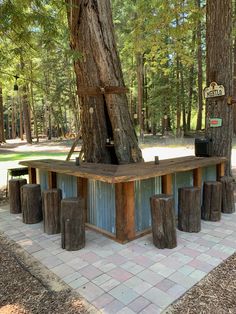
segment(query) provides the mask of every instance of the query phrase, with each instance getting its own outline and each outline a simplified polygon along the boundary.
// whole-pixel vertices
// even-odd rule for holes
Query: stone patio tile
[[[49,257],[53,256],[46,250],[42,250],[34,253],[32,253],[32,257],[33,256],[40,261],[41,261],[46,258]]]
[[[145,292],[143,296],[151,302],[160,308],[164,308],[166,307],[175,300],[175,297],[173,297],[164,292],[159,289],[155,287],[152,288],[146,292]]]
[[[84,285],[88,283],[90,281],[86,278],[81,276],[81,277],[78,278],[68,283],[71,288],[75,289],[79,288]]]
[[[76,290],[76,291],[90,302],[96,299],[103,294],[104,294],[104,291],[100,288],[94,284],[90,282],[88,282],[81,287],[77,289]]]
[[[39,245],[40,244],[34,243],[32,245],[25,247],[25,249],[28,253],[32,254],[33,253],[38,252],[44,249]]]
[[[100,260],[101,257],[96,254],[92,252],[88,252],[90,253],[87,253],[83,255],[81,253],[81,259],[82,259],[90,264],[96,263],[95,262]]]
[[[90,265],[83,267],[80,271],[81,275],[89,279],[90,280],[91,280],[101,275],[103,273],[100,270],[92,265]]]
[[[129,308],[136,313],[138,313],[148,306],[150,303],[150,301],[145,298],[141,296],[140,296],[129,304],[128,307]]]
[[[193,272],[195,269],[194,267],[187,265],[185,265],[179,269],[178,270],[179,272],[186,276]]]
[[[192,249],[186,247],[181,249],[180,248],[179,253],[180,253],[184,255],[186,255],[190,257],[194,258],[200,255],[201,253]]]
[[[143,281],[143,283],[138,285],[132,289],[138,294],[141,295],[143,295],[143,293],[150,289],[150,287],[151,289],[153,285],[152,285],[149,283],[145,281]]]
[[[89,264],[90,263],[86,262],[79,258],[75,258],[68,262],[66,264],[76,270],[79,270],[83,268],[84,267],[88,266]]]
[[[121,268],[118,267],[106,273],[108,274],[108,275],[117,280],[120,282],[123,282],[127,280],[133,276],[132,274]]]
[[[129,304],[130,303],[138,297],[138,294],[132,289],[128,287],[123,284],[121,284],[119,285],[113,289],[109,291],[109,295],[110,294],[119,301],[125,305]]]
[[[63,250],[64,251],[58,254],[57,253],[57,257],[63,261],[64,262],[69,262],[73,259],[72,258],[71,252]]]
[[[162,275],[155,273],[152,271],[148,269],[147,269],[143,271],[142,272],[137,274],[137,276],[147,282],[152,285],[156,285],[156,284],[164,279],[164,277]]]
[[[143,280],[135,276],[129,279],[124,282],[123,282],[126,286],[130,288],[134,288],[141,284],[145,283],[144,282]]]
[[[211,234],[207,234],[203,236],[202,239],[216,243],[219,243],[221,240],[221,238],[214,236],[211,235]]]
[[[165,257],[166,259],[166,256],[160,253],[156,253],[158,252],[155,250],[150,250],[142,254],[143,256],[147,257],[153,261],[156,262],[158,262],[164,259]]]
[[[81,277],[81,274],[79,272],[75,272],[71,274],[64,277],[63,280],[65,282],[68,284],[71,283],[71,282],[76,280]]]
[[[173,286],[177,284],[173,281],[167,278],[165,279],[164,279],[155,285],[155,287],[165,292]]]
[[[111,290],[115,287],[119,285],[121,283],[117,280],[112,278],[100,285],[100,289],[101,288],[105,291],[107,292]]]
[[[232,249],[236,250],[236,242],[233,241],[228,239],[229,238],[226,238],[222,240],[221,243],[221,244],[226,246],[230,248],[234,248]]]
[[[192,260],[192,261],[188,263],[188,265],[193,267],[204,272],[209,272],[215,267],[212,265],[207,263],[207,262],[199,260],[200,259],[196,259]]]
[[[93,299],[92,303],[96,308],[100,310],[101,309],[102,309],[115,300],[110,294],[106,293],[103,294],[94,300]]]
[[[114,254],[110,256],[106,259],[107,261],[116,265],[120,265],[126,262],[127,260],[127,258],[119,254]]]
[[[165,260],[163,260],[163,264],[160,262],[155,264],[150,267],[149,266],[149,270],[153,271],[154,273],[162,275],[163,277],[167,277],[169,276],[177,270],[175,268],[167,267],[165,265]],[[179,268],[180,266],[181,268],[182,264],[178,264],[178,262],[176,262],[178,265]],[[174,265],[174,260],[173,263]]]
[[[178,284],[182,285],[184,287],[189,289],[191,287],[196,284],[197,281],[198,283],[198,279],[191,277],[190,278],[191,273],[189,276],[185,276],[180,272],[177,271],[168,278],[169,279],[173,281]]]
[[[103,272],[108,272],[117,267],[116,265],[112,263],[108,263],[103,260],[101,260],[99,261],[94,263],[93,265],[99,269]]]
[[[140,265],[144,267],[149,267],[155,263],[153,260],[148,257],[144,256],[145,255],[141,255],[134,258],[135,263]]]
[[[234,254],[235,250],[235,249],[222,244],[223,243],[220,243],[216,245],[211,249],[215,250],[225,253],[229,255],[230,255]]]
[[[214,257],[218,258],[222,260],[226,259],[230,254],[226,253],[221,250],[213,249],[209,250],[208,249],[207,254],[208,254],[213,257]]]
[[[51,271],[61,278],[63,278],[74,273],[75,272],[73,268],[68,266],[69,265],[64,264],[60,264],[62,265],[59,265],[53,268],[51,268]]]
[[[204,272],[200,270],[196,270],[190,274],[189,277],[190,277],[197,280],[198,281],[199,281],[204,278],[207,274],[207,272]]]
[[[207,262],[211,265],[215,266],[215,267],[219,265],[222,261],[223,260],[215,257],[210,257]]]
[[[153,304],[151,304],[148,306],[139,313],[140,314],[161,314],[162,310],[161,308]]]
[[[144,270],[145,268],[142,266],[130,261],[127,262],[119,266],[132,274],[134,274],[134,275]]]
[[[107,314],[117,314],[117,312],[125,307],[124,304],[123,304],[117,300],[114,300],[103,308],[101,309],[102,311],[102,313]]]
[[[117,312],[117,314],[137,314],[133,311],[128,307],[124,307],[124,308]]]
[[[110,256],[115,253],[111,250],[100,250],[102,249],[96,251],[96,253],[97,255],[103,258],[105,258]]]
[[[167,294],[177,299],[178,298],[184,294],[187,290],[188,289],[178,284],[174,284],[173,286],[166,291]]]
[[[63,263],[61,260],[54,256],[49,256],[51,257],[47,257],[44,259],[42,259],[42,263],[48,268],[50,269],[59,265]]]
[[[92,282],[98,286],[99,286],[109,280],[113,278],[111,277],[110,276],[106,274],[103,274],[99,276],[92,280]]]
[[[119,255],[123,256],[127,259],[128,258],[132,259],[137,256],[139,256],[139,253],[132,252],[132,250],[128,247],[127,247],[124,249],[119,251]]]

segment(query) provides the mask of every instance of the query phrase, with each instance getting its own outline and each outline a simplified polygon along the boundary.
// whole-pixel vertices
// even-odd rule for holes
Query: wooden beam
[[[84,212],[85,222],[88,222],[88,209],[87,205],[88,201],[88,179],[86,178],[78,177],[77,180],[77,197],[80,197],[84,199]]]
[[[225,175],[225,163],[223,162],[221,163],[220,163],[216,165],[217,179],[218,180]]]
[[[35,184],[37,183],[36,172],[36,168],[30,167],[28,167],[29,175],[29,183],[31,184]]]
[[[116,213],[116,237],[119,242],[124,243],[135,238],[135,203],[134,182],[119,183],[115,184],[115,191]]]
[[[53,189],[57,187],[57,176],[56,172],[50,171],[48,171],[48,187],[49,189]]]
[[[166,175],[165,175],[161,177],[162,179],[162,193],[169,195],[173,193],[172,188],[172,174],[168,174]]]
[[[193,183],[194,187],[198,187],[201,188],[202,186],[202,168],[195,168],[197,169],[193,169]]]

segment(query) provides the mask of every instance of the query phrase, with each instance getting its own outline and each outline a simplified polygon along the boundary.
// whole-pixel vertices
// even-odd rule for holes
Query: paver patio
[[[148,235],[124,245],[115,242],[91,230],[86,230],[86,247],[80,251],[70,252],[61,249],[60,234],[51,236],[44,233],[42,223],[31,225],[26,225],[22,223],[21,215],[10,215],[8,206],[0,206],[0,230],[38,260],[103,313],[149,313],[160,313],[173,302],[204,277],[208,273],[225,259],[235,252],[236,246],[236,214],[222,214],[221,222],[210,222],[202,221],[202,231],[196,234],[191,234],[177,231],[178,246],[174,249],[168,249],[160,250],[152,245],[152,236]]]

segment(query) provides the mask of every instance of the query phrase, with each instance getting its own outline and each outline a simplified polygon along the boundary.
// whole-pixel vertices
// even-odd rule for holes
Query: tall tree
[[[4,120],[3,105],[2,87],[0,84],[0,143],[5,142],[4,127]]]
[[[206,23],[206,46],[207,52],[206,56],[207,60],[206,68],[207,72],[207,85],[213,82],[224,85],[226,95],[224,96],[213,98],[208,98],[206,104],[206,135],[213,140],[213,154],[216,156],[224,156],[228,159],[226,170],[226,174],[229,175],[231,171],[231,159],[232,137],[233,124],[232,123],[232,106],[228,104],[227,98],[232,95],[232,13],[232,1],[226,0],[214,1],[216,0],[207,0]],[[222,127],[211,128],[209,122],[209,118],[222,118]]]
[[[90,162],[111,163],[124,163],[137,162],[142,160],[141,150],[139,149],[136,135],[133,127],[128,109],[128,101],[125,92],[124,83],[119,59],[115,42],[111,10],[110,4],[110,0],[66,0],[67,6],[71,46],[72,50],[80,54],[75,64],[75,68],[78,92],[81,103],[81,122],[84,151],[85,160]],[[112,145],[107,145],[108,139],[111,139],[110,144]]]

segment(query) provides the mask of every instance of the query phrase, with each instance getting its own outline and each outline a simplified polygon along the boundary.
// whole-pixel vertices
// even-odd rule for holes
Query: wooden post
[[[231,177],[225,176],[220,178],[220,182],[222,183],[222,212],[225,213],[231,213],[235,212],[234,192],[234,179]]]
[[[158,194],[160,195],[155,195],[150,198],[151,211],[152,223],[153,238],[153,242],[155,246],[161,249],[166,248],[173,248],[177,246],[176,233],[175,215],[174,208],[174,200],[172,195]]]
[[[55,234],[60,233],[60,217],[61,207],[62,191],[59,189],[50,189],[42,191],[43,209],[44,230],[47,234]]]
[[[193,169],[193,183],[194,187],[198,187],[201,188],[202,186],[202,168],[195,168],[197,169]]]
[[[222,197],[222,186],[221,182],[215,181],[206,181],[208,182],[204,182],[203,191],[202,215],[202,219],[212,221],[219,221],[221,218]]]
[[[35,184],[37,183],[36,174],[36,168],[30,167],[28,168],[29,172],[29,183],[31,184]]]
[[[87,204],[88,202],[88,179],[86,178],[78,177],[77,180],[77,197],[79,197],[83,199],[84,201],[84,217],[86,223],[88,220]]]
[[[13,179],[9,180],[9,197],[10,213],[12,214],[16,214],[21,213],[21,187],[26,184],[27,184],[27,180],[25,179]]]
[[[164,194],[168,194],[168,195],[172,194],[172,174],[169,174],[162,176],[162,193]]]
[[[85,246],[85,234],[84,211],[84,201],[80,198],[68,198],[62,200],[61,205],[61,240],[62,248],[70,251],[79,250]]]
[[[116,239],[122,243],[126,242],[135,238],[135,211],[134,186],[134,182],[116,183],[115,186],[115,191],[116,213]]]
[[[40,222],[42,219],[42,211],[41,192],[40,185],[36,184],[27,184],[22,186],[22,212],[23,222],[27,224],[32,224]]]
[[[178,194],[178,226],[179,230],[187,232],[199,232],[201,229],[201,188],[199,187],[184,187],[179,189]]]
[[[51,189],[57,188],[57,174],[54,172],[49,171],[48,174],[48,188]]]
[[[224,163],[217,164],[216,168],[217,174],[217,180],[219,181],[221,177],[225,176],[225,163],[223,162]]]

